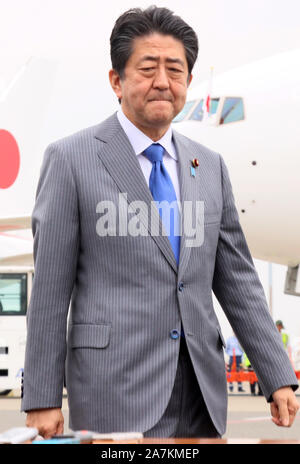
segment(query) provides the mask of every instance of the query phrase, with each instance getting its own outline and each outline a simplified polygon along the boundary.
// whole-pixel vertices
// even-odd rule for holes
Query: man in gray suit
[[[173,131],[170,123],[183,107],[198,51],[197,35],[185,22],[167,9],[152,7],[146,10],[134,9],[123,14],[117,21],[111,35],[112,69],[109,74],[111,85],[121,105],[120,110],[102,123],[51,144],[46,151],[41,171],[32,219],[34,242],[35,275],[28,313],[28,327],[22,408],[27,413],[27,425],[36,426],[45,438],[63,431],[63,419],[61,408],[63,383],[66,378],[70,415],[70,428],[95,430],[100,432],[141,431],[146,436],[193,436],[219,437],[226,431],[227,391],[223,348],[225,344],[213,306],[213,290],[257,373],[262,390],[271,407],[273,421],[280,426],[291,426],[299,406],[294,395],[298,383],[268,310],[267,303],[240,226],[227,169],[220,154]],[[169,223],[161,205],[171,203]]]

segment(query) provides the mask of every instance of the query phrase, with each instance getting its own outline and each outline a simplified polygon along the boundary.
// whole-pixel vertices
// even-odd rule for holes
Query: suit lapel
[[[179,281],[183,276],[189,262],[190,256],[194,249],[191,245],[192,237],[185,232],[188,232],[184,229],[185,219],[185,202],[192,202],[194,215],[197,201],[204,201],[205,197],[205,182],[207,182],[207,176],[204,169],[205,163],[204,158],[197,147],[197,153],[193,153],[188,139],[177,132],[173,130],[173,140],[177,151],[179,163],[179,179],[181,196],[182,216],[182,233],[180,247],[180,256],[178,274]],[[191,174],[191,161],[198,156],[199,159],[199,165],[196,170],[194,178]],[[196,216],[188,219],[188,223],[191,224],[191,219],[193,222],[193,226],[196,226]]]
[[[97,154],[110,175],[114,180],[120,192],[127,194],[127,200],[128,204],[137,200],[144,202],[147,207],[147,211],[140,211],[139,216],[141,220],[173,269],[177,273],[177,265],[171,245],[167,236],[151,234],[151,223],[152,225],[152,230],[161,230],[161,220],[158,212],[156,208],[151,208],[152,196],[136,156],[128,139],[119,122],[115,113],[99,127],[95,137],[103,143]],[[150,215],[151,210],[151,222]]]
[[[179,273],[179,279],[183,276],[189,260],[192,248],[186,244],[192,239],[187,236],[183,226],[184,222],[185,202],[187,201],[192,202],[194,206],[197,199],[199,201],[199,194],[198,189],[199,185],[195,178],[192,177],[190,173],[191,161],[196,157],[190,150],[189,145],[184,137],[180,134],[173,130],[173,140],[177,151],[179,162],[179,180],[181,196],[182,216],[182,231],[180,251],[180,257],[178,275]],[[197,175],[199,174],[197,170]]]

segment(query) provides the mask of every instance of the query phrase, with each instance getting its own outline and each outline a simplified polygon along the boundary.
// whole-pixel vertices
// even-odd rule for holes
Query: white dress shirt
[[[131,122],[124,114],[121,107],[117,113],[117,116],[121,126],[125,132],[131,144],[139,162],[148,186],[149,186],[149,180],[152,167],[152,163],[142,152],[149,147],[154,142]],[[172,138],[172,130],[171,125],[167,131],[161,139],[155,142],[163,146],[165,150],[163,160],[164,165],[172,181],[176,195],[177,201],[180,201],[180,192],[178,176],[178,159],[176,150]]]

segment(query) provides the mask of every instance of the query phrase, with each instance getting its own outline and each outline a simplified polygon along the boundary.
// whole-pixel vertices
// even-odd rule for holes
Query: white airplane
[[[3,78],[0,82],[0,261],[1,265],[14,264],[32,264],[32,238],[27,229],[31,227],[31,214],[35,196],[35,192],[41,164],[40,133],[50,97],[56,70],[54,63],[44,59],[28,58],[17,70],[10,81],[5,86]]]
[[[186,105],[180,114],[174,119],[174,128],[204,145],[222,154],[229,170],[241,223],[251,252],[254,258],[288,266],[285,292],[300,295],[300,272],[298,272],[300,260],[300,160],[299,152],[300,142],[300,49],[293,49],[243,66],[218,75],[189,91]],[[210,93],[210,111],[207,115],[205,102]]]
[[[298,272],[300,260],[300,216],[299,211],[300,183],[298,179],[300,170],[300,160],[298,153],[300,142],[300,67],[300,50],[296,49],[249,64],[218,75],[189,91],[187,102],[183,110],[174,120],[174,129],[221,153],[228,166],[241,222],[253,258],[288,265],[288,271],[285,292],[300,295],[300,276]],[[2,235],[11,231],[30,227],[30,217],[43,153],[35,147],[37,128],[41,123],[42,106],[47,100],[47,91],[53,78],[53,68],[46,62],[41,66],[37,60],[29,60],[4,94],[0,95],[0,129],[8,131],[15,137],[21,152],[21,164],[15,180],[10,186],[3,189],[0,183],[0,263],[16,262],[21,254],[24,264],[31,255],[29,240],[23,240],[24,253],[17,249],[13,258],[6,241],[18,239]],[[208,114],[203,111],[208,89],[210,94],[210,109]]]

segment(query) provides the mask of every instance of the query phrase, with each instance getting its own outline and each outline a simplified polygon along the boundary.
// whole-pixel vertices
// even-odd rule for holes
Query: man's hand
[[[50,408],[48,409],[41,409],[29,411],[27,414],[26,425],[28,427],[34,427],[38,429],[40,435],[46,439],[50,438],[55,435],[59,434],[63,434],[64,426],[64,418],[60,408]]]
[[[273,401],[270,406],[271,410],[272,417],[272,421],[278,426],[290,427],[293,423],[298,410],[300,406],[293,391],[291,387],[283,387],[272,393]]]

